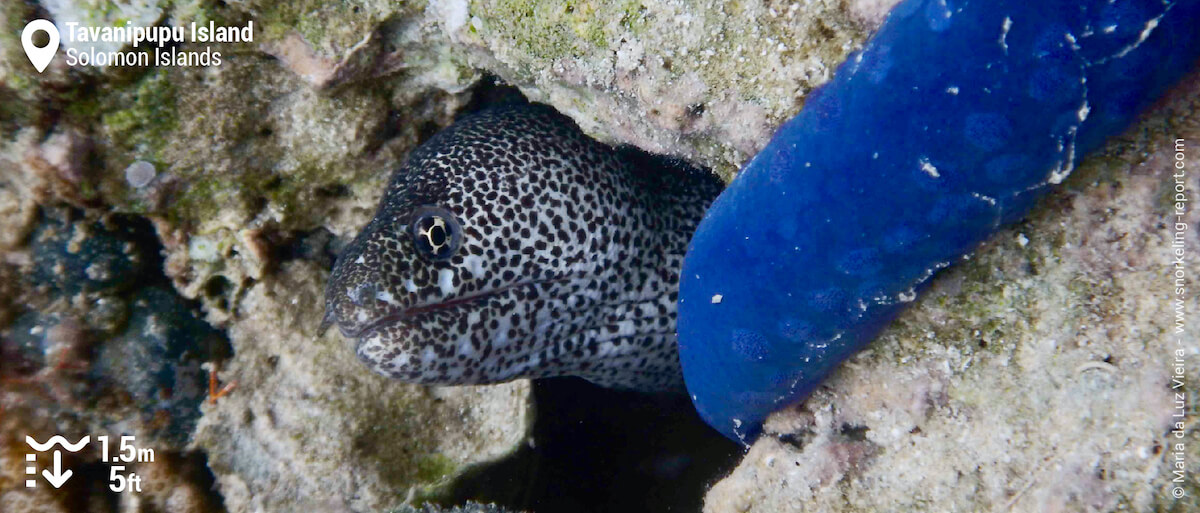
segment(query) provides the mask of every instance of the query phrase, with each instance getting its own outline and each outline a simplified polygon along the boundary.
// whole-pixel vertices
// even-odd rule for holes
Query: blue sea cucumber
[[[870,342],[939,270],[957,261],[1004,224],[1023,217],[1035,200],[1073,171],[1082,156],[1130,124],[1137,114],[1192,68],[1200,51],[1200,2],[1143,0],[1052,0],[1040,1],[904,0],[865,46],[840,67],[832,81],[809,96],[801,113],[786,123],[711,206],[691,242],[682,273],[679,321],[680,357],[688,390],[701,416],[724,435],[747,444],[756,437],[767,414],[807,396],[838,364]]]

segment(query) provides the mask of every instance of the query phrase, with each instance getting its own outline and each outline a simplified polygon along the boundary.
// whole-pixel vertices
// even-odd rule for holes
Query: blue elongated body
[[[1138,113],[1191,68],[1200,52],[1200,1],[1060,0],[1027,1],[903,0],[864,49],[841,66],[832,81],[809,97],[802,112],[784,125],[710,208],[692,240],[682,271],[679,326],[680,358],[687,387],[702,418],[725,435],[745,443],[752,441],[769,413],[807,396],[838,364],[868,343],[913,298],[936,272],[961,258],[1001,225],[1021,218],[1040,195],[1067,176],[1083,155],[1129,125]]]

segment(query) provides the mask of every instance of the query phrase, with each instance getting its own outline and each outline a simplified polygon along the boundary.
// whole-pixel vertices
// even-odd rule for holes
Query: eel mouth
[[[348,330],[339,325],[339,329],[344,336],[351,339],[357,339],[381,328],[406,321],[421,315],[441,311],[452,310],[463,306],[480,302],[520,288],[529,287],[556,282],[565,281],[567,277],[520,282],[494,289],[460,297],[453,298],[440,302],[416,306],[405,309],[379,317],[373,320],[356,330]]]

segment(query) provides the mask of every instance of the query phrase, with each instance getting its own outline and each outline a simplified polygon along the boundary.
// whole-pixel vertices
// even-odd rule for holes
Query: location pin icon
[[[36,19],[27,24],[23,30],[21,39],[23,47],[28,57],[39,73],[43,72],[53,58],[58,48],[60,41],[59,31],[53,23],[44,19]],[[50,38],[47,45],[39,48],[33,44],[33,35],[40,30],[46,32]]]

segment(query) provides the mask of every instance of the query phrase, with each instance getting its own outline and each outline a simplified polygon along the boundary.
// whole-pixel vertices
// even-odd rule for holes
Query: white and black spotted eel
[[[749,444],[769,413],[804,398],[841,363],[873,339],[940,270],[963,257],[1002,225],[1020,219],[1050,186],[1062,181],[1084,155],[1128,124],[1200,59],[1200,0],[902,0],[866,46],[842,65],[830,83],[807,96],[804,111],[783,125],[716,201],[718,181],[635,152],[613,149],[585,138],[570,121],[544,107],[508,108],[470,117],[430,140],[394,177],[375,218],[338,260],[326,292],[327,322],[336,322],[345,335],[358,340],[358,354],[377,371],[406,381],[443,384],[486,383],[525,377],[576,375],[604,385],[646,390],[678,389],[682,378],[701,418],[730,438]]]
[[[683,390],[675,333],[679,272],[690,235],[722,185],[715,177],[675,162],[605,145],[586,137],[571,120],[544,106],[522,105],[494,109],[466,117],[421,145],[392,177],[375,216],[338,258],[326,288],[326,324],[335,323],[346,338],[355,339],[358,357],[377,372],[405,382],[444,385],[493,383],[523,378],[575,375],[605,386],[650,391]]]

